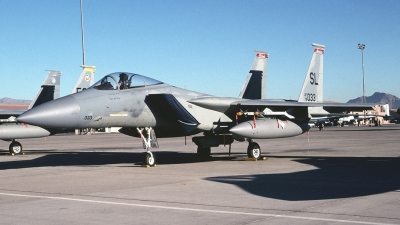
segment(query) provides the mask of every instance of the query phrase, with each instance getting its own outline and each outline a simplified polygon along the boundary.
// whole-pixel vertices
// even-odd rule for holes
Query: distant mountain
[[[4,104],[17,105],[28,105],[30,104],[32,100],[22,100],[9,98],[5,97],[6,98],[1,98],[0,100],[0,104]]]
[[[385,104],[389,104],[389,108],[392,109],[398,109],[400,106],[400,98],[394,95],[379,92],[375,92],[372,96],[366,96],[366,102],[369,103]],[[348,103],[362,103],[362,97],[357,97],[359,98],[352,99],[347,102]]]

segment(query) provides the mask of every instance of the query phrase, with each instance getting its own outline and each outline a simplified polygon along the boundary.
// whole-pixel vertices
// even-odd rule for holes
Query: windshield
[[[127,89],[141,87],[153,85],[162,84],[163,82],[144,76],[137,74],[121,72],[116,72],[118,73],[113,73],[105,76],[100,80],[90,87],[90,88],[94,88],[100,90],[113,90],[120,89],[118,90]]]

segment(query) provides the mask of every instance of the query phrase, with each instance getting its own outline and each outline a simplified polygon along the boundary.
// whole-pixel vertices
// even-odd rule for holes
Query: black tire
[[[19,142],[15,141],[13,141],[9,146],[9,152],[13,154],[22,154],[23,149],[21,144]]]
[[[198,146],[197,151],[197,156],[202,159],[204,159],[210,157],[211,152],[211,148],[209,147],[202,147]]]
[[[255,142],[251,142],[248,147],[247,152],[249,158],[254,158],[259,159],[261,156],[261,150],[259,145]]]
[[[146,155],[146,164],[149,166],[154,166],[155,164],[155,159],[154,154],[152,157],[152,154],[148,153]]]
[[[83,130],[82,128],[80,134],[82,135],[86,135],[88,133],[88,129],[90,128],[84,128]]]

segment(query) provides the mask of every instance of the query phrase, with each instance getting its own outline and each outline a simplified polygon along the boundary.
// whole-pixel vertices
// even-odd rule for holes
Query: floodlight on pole
[[[358,47],[359,50],[360,48],[362,55],[362,67],[363,83],[363,103],[366,103],[365,92],[365,83],[364,68],[363,55],[363,51],[365,48],[365,44],[360,44],[359,42]]]

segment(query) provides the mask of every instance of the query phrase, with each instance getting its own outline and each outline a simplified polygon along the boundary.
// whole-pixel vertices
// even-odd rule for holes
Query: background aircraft
[[[311,45],[314,46],[314,51],[310,65],[304,82],[299,97],[298,102],[305,102],[310,101],[323,103],[323,56],[326,46],[314,43]],[[331,122],[350,121],[350,119],[357,120],[362,120],[368,117],[359,116],[350,112],[343,113],[339,113],[335,110],[333,110],[328,107],[309,107],[309,113],[311,117],[309,123],[316,124],[322,131],[325,122]],[[388,103],[384,106],[385,108],[385,112],[389,114]],[[370,116],[369,118],[376,117],[374,116]]]
[[[15,154],[21,154],[23,151],[22,144],[15,139],[20,139],[44,137],[58,133],[63,131],[63,130],[52,128],[44,128],[27,124],[18,123],[14,118],[25,111],[21,110],[19,111],[2,111],[3,115],[8,117],[8,119],[4,119],[0,121],[0,139],[6,141],[11,141],[9,148],[10,153]],[[60,97],[60,78],[61,72],[57,71],[50,71],[39,90],[36,96],[27,109],[30,109],[49,101],[56,99]],[[94,84],[94,77],[95,67],[82,65],[83,71],[73,89],[72,94],[86,89]]]
[[[3,119],[0,123],[0,139],[6,141],[11,141],[9,148],[10,153],[18,154],[22,153],[22,145],[18,142],[14,140],[27,137],[31,138],[42,137],[50,135],[50,130],[39,127],[19,123],[15,120],[15,116],[22,114],[25,110],[20,110],[18,111],[4,111],[2,115],[9,117],[8,119]],[[61,73],[60,71],[50,70],[34,99],[29,106],[28,110],[50,100],[56,99],[60,97],[60,77]]]
[[[49,70],[49,72],[47,76],[38,91],[38,92],[29,106],[28,109],[30,109],[35,106],[39,105],[43,103],[60,97],[60,78],[61,72],[59,71],[53,70]],[[22,113],[26,111],[27,110],[1,110],[0,113],[1,118],[1,122],[15,122],[15,117],[22,114]]]
[[[82,65],[83,70],[79,78],[72,91],[72,93],[76,93],[84,90],[88,88],[94,84],[94,77],[95,69],[96,69],[94,66]]]
[[[247,149],[248,157],[259,158],[261,153],[260,147],[253,139],[280,138],[294,136],[301,134],[308,130],[309,107],[328,107],[337,111],[349,111],[349,109],[371,109],[371,105],[365,104],[355,104],[335,103],[337,104],[258,99],[250,99],[227,97],[218,97],[179,88],[139,74],[119,72],[107,75],[97,82],[88,90],[45,103],[26,112],[16,119],[19,121],[44,127],[57,128],[72,128],[87,127],[96,128],[116,126],[121,126],[120,132],[129,135],[142,137],[147,150],[146,163],[151,166],[155,164],[155,159],[149,147],[158,145],[156,137],[170,137],[191,135],[203,132],[203,136],[193,137],[193,141],[198,146],[197,153],[201,156],[209,156],[211,147],[216,147],[222,144],[231,144],[234,139],[240,141],[247,140],[249,144]],[[251,88],[249,84],[246,88]]]
[[[315,46],[314,51],[311,62],[304,81],[298,100],[298,102],[306,102],[310,101],[323,103],[323,57],[325,49],[324,45],[313,43],[312,46]],[[336,120],[341,116],[345,115],[341,113],[336,116],[331,115],[329,112],[322,107],[309,107],[310,119],[309,124],[314,124],[322,130],[325,122]],[[323,116],[329,114],[329,116]]]

